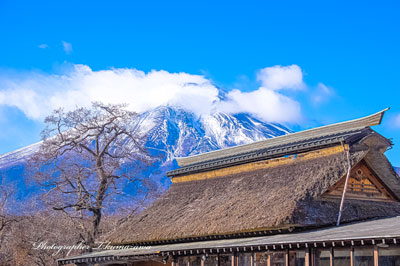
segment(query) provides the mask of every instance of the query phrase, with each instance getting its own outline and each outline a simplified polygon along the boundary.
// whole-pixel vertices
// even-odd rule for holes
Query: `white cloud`
[[[290,89],[301,89],[305,87],[303,80],[303,76],[302,71],[300,67],[296,65],[285,66],[281,66],[277,65],[278,66],[268,67],[260,70],[257,75],[257,80],[260,81],[263,87],[269,89],[273,90]]]
[[[392,116],[390,120],[389,119],[390,126],[397,127],[395,128],[400,128],[400,114],[395,114],[397,115]]]
[[[63,48],[65,53],[68,54],[70,54],[72,51],[72,44],[65,41],[62,41]]]
[[[314,105],[318,105],[322,103],[327,101],[331,97],[334,95],[334,90],[331,88],[322,83],[318,83],[315,89],[311,95],[311,100]]]
[[[301,111],[300,104],[296,101],[275,91],[262,87],[257,90],[250,92],[242,92],[238,90],[233,90],[228,93],[228,100],[220,103],[219,110],[228,113],[236,113],[240,112],[252,114],[264,121],[275,122],[297,122],[301,117]]]
[[[123,68],[97,71],[93,71],[87,65],[74,65],[60,74],[25,73],[11,79],[8,75],[0,76],[0,105],[14,106],[20,109],[31,119],[42,119],[54,109],[61,107],[71,110],[78,106],[89,106],[92,101],[99,101],[109,103],[128,103],[131,109],[138,112],[146,111],[161,105],[167,105],[180,106],[194,112],[198,115],[206,115],[216,111],[223,111],[229,113],[248,112],[265,121],[274,122],[296,122],[301,116],[300,103],[280,92],[279,89],[297,89],[304,85],[302,80],[301,69],[295,65],[284,67],[277,66],[263,69],[259,72],[263,86],[251,92],[244,92],[237,90],[233,90],[227,93],[226,98],[221,100],[218,96],[219,92],[215,85],[203,76],[184,73],[170,73],[166,71],[151,71],[147,73],[134,69]]]
[[[38,44],[38,48],[43,49],[45,49],[49,47],[48,44],[40,44],[39,46]]]
[[[243,92],[239,90],[233,90],[227,93],[227,100],[220,103],[219,110],[230,113],[241,112],[252,114],[264,121],[275,122],[295,122],[301,120],[301,108],[299,103],[279,92],[280,90],[287,89],[297,90],[305,88],[302,71],[300,67],[296,65],[284,66],[276,66],[263,68],[257,72],[257,80],[261,83],[261,87],[254,91],[248,92]]]

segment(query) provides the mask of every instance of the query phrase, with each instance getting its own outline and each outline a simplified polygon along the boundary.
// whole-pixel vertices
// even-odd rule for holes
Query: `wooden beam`
[[[254,266],[254,258],[255,254],[253,253],[251,253],[251,255],[250,266]]]
[[[330,266],[334,266],[334,249],[333,246],[330,250]]]
[[[235,256],[233,253],[231,256],[231,266],[235,266]]]

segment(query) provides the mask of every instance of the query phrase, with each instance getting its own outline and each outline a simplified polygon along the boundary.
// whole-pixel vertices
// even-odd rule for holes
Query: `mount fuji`
[[[157,158],[156,162],[146,171],[153,178],[157,180],[167,187],[170,181],[165,176],[166,172],[177,167],[174,157],[184,157],[238,145],[245,144],[291,133],[292,131],[283,125],[275,123],[266,123],[248,114],[243,113],[237,114],[230,114],[218,112],[205,116],[199,117],[192,112],[179,107],[165,106],[161,106],[149,111],[145,112],[140,115],[139,120],[131,124],[140,124],[141,128],[147,135],[146,146]],[[41,142],[39,142],[20,149],[0,156],[0,173],[10,178],[17,183],[18,190],[25,191],[21,195],[28,193],[31,189],[23,182],[22,178],[25,162],[40,146]]]

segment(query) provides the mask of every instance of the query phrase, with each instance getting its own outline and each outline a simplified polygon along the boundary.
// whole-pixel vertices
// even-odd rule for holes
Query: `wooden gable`
[[[346,195],[346,199],[366,200],[375,201],[398,201],[395,195],[389,189],[363,160],[354,167],[351,171],[347,188]],[[343,193],[344,188],[346,179],[346,176],[344,176],[323,195],[323,197],[334,198],[341,198]]]

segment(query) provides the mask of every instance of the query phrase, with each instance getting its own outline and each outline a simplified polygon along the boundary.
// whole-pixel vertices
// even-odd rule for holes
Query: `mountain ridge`
[[[248,114],[241,113],[232,115],[219,112],[208,116],[198,117],[193,113],[182,108],[165,106],[160,106],[150,111],[144,112],[140,117],[139,123],[142,131],[149,134],[146,143],[146,147],[162,152],[166,152],[177,157],[185,157],[228,147],[245,144],[291,133],[292,131],[284,126],[276,123],[265,123],[255,118]],[[0,155],[0,168],[11,166],[24,160],[36,151],[40,147],[41,141],[35,143],[7,153]],[[196,140],[195,144],[186,143],[191,140]],[[172,161],[173,157],[170,156],[167,158]]]
[[[155,163],[146,172],[150,177],[160,183],[165,187],[169,187],[170,181],[165,175],[167,171],[172,170],[178,166],[173,158],[180,157],[185,157],[238,145],[245,144],[291,133],[292,131],[284,126],[276,123],[265,123],[250,115],[245,113],[233,114],[229,114],[218,112],[205,116],[199,117],[192,112],[179,107],[165,106],[160,106],[152,110],[140,114],[138,121],[131,121],[132,127],[139,126],[143,133],[147,135],[145,145],[149,150],[150,154],[157,158]],[[13,180],[21,181],[19,176],[23,176],[24,164],[32,154],[39,149],[41,141],[11,152],[0,155],[0,173],[10,175]],[[132,145],[128,141],[125,145]]]

